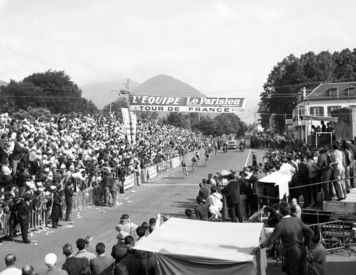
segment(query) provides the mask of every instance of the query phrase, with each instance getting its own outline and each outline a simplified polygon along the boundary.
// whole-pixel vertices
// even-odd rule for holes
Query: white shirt
[[[1,169],[2,174],[6,176],[11,175],[12,171],[8,166],[9,165],[4,164],[2,167],[2,171]]]
[[[8,267],[1,272],[0,271],[0,275],[21,275],[22,273],[23,272],[19,269],[13,266],[10,266]]]
[[[207,200],[211,206],[213,206],[217,207],[217,209],[221,210],[223,205],[222,204],[222,200],[221,202],[222,196],[220,193],[216,192],[208,196]]]

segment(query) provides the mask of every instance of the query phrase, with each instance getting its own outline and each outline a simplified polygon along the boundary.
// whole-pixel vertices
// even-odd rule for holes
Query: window
[[[338,96],[338,92],[336,88],[331,88],[333,89],[329,89],[328,92],[328,96],[331,97],[336,98]]]
[[[301,116],[305,115],[305,107],[303,106],[299,108],[299,115]]]
[[[324,116],[324,108],[322,107],[310,107],[310,115],[319,116]]]
[[[342,108],[339,106],[328,106],[327,109],[328,116],[330,116],[332,111]]]
[[[348,96],[351,97],[355,97],[356,95],[356,91],[355,87],[350,87],[352,88],[347,88],[346,91]]]

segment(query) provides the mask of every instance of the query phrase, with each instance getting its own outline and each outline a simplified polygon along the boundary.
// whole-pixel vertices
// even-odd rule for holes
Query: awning
[[[338,117],[333,117],[327,116],[329,117],[319,116],[308,115],[304,115],[302,116],[303,120],[310,120],[323,121],[327,121],[337,123],[338,121]]]

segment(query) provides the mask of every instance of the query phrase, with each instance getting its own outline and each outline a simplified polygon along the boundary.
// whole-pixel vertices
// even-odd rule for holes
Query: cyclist
[[[205,153],[205,166],[208,164],[210,155],[209,154],[209,150],[206,150]]]
[[[195,156],[197,160],[197,166],[199,164],[200,158],[200,154],[197,150]]]
[[[246,144],[244,139],[242,137],[240,144],[240,151],[244,151],[246,147]]]
[[[215,156],[217,154],[218,148],[218,144],[216,141],[214,144],[214,150]]]
[[[182,171],[185,179],[186,177],[187,179],[188,174],[187,169],[187,164],[185,160],[184,159],[181,161]]]
[[[194,155],[192,159],[192,164],[193,172],[197,166],[198,162],[197,157],[196,159],[196,155]]]

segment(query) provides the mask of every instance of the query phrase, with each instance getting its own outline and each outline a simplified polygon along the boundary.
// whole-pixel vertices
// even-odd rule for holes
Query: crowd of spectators
[[[45,257],[43,266],[36,267],[32,265],[26,265],[20,270],[16,265],[16,256],[12,254],[5,255],[5,260],[6,268],[0,272],[1,275],[27,275],[48,274],[71,275],[146,275],[155,275],[155,261],[154,254],[149,252],[137,251],[133,248],[140,240],[152,233],[154,229],[160,226],[161,220],[164,222],[170,217],[158,214],[147,221],[142,222],[140,226],[130,221],[129,214],[123,214],[115,228],[118,234],[116,238],[118,242],[109,250],[103,242],[93,243],[93,237],[89,236],[77,239],[74,249],[72,244],[67,243],[63,245],[62,249],[64,262],[60,268],[58,257],[60,256],[53,253],[48,253]],[[43,268],[47,268],[45,272],[37,272]]]
[[[127,136],[124,124],[113,118],[84,116],[76,117],[50,117],[45,120],[17,119],[2,115],[0,123],[0,216],[12,212],[12,223],[16,223],[20,204],[28,198],[33,209],[41,207],[46,208],[46,214],[52,218],[52,224],[55,228],[62,217],[61,206],[66,203],[65,219],[70,221],[73,202],[73,194],[88,187],[94,187],[100,190],[99,195],[95,199],[97,204],[117,205],[116,195],[126,176],[134,173],[138,175],[147,167],[200,148],[207,139],[201,134],[155,121],[138,121],[134,139],[131,143],[131,137]],[[121,181],[113,181],[113,175]]]
[[[279,195],[275,189],[267,194],[259,180],[274,172],[279,172],[289,176],[290,181],[288,182],[289,194],[285,199],[292,202],[293,208],[300,218],[301,213],[299,204],[304,208],[321,209],[323,200],[344,200],[350,192],[351,188],[355,188],[356,183],[355,178],[356,146],[352,141],[338,140],[331,145],[321,146],[314,148],[300,142],[286,142],[282,148],[269,148],[262,158],[258,160],[256,154],[252,152],[252,164],[239,171],[228,171],[224,170],[215,174],[210,174],[199,184],[200,188],[195,211],[188,209],[185,215],[192,217],[195,212],[195,217],[202,220],[230,219],[236,221],[246,220],[263,206],[272,202],[277,204],[280,199]],[[223,212],[223,204],[229,212]],[[235,187],[231,189],[231,181]]]

